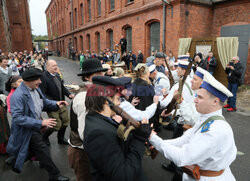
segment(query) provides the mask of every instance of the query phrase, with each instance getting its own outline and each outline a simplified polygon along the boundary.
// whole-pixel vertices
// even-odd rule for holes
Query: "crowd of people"
[[[222,107],[226,108],[230,111],[236,111],[236,96],[237,88],[240,84],[242,68],[238,57],[233,57],[226,69],[229,83],[228,89],[213,77],[217,63],[211,51],[204,60],[201,53],[197,53],[192,59],[188,53],[175,58],[171,50],[167,55],[162,52],[152,51],[151,56],[147,58],[144,64],[143,52],[139,51],[137,57],[131,51],[127,54],[123,46],[124,40],[119,43],[123,52],[122,57],[117,49],[112,52],[108,49],[101,51],[98,55],[93,51],[80,52],[79,57],[81,73],[77,75],[82,77],[84,84],[78,94],[71,93],[64,85],[63,78],[56,61],[49,59],[40,52],[35,53],[27,51],[0,56],[0,88],[1,94],[0,121],[0,153],[10,155],[6,161],[14,171],[20,173],[27,160],[39,161],[40,166],[48,172],[49,180],[66,181],[70,179],[62,175],[50,156],[49,149],[50,143],[49,136],[57,131],[58,144],[67,145],[69,149],[67,153],[69,164],[73,168],[78,181],[93,180],[147,180],[142,168],[142,160],[146,147],[152,156],[154,148],[172,162],[168,164],[162,163],[166,169],[175,173],[173,180],[212,180],[216,178],[221,181],[235,180],[229,166],[235,160],[237,151],[231,127],[225,120],[222,114]],[[157,134],[164,128],[174,131],[172,139],[162,140]],[[114,65],[125,64],[127,70],[132,70],[134,77],[127,73],[125,69],[118,67],[114,71],[108,62]],[[70,135],[68,141],[65,137],[65,131],[70,125]],[[67,108],[69,104],[65,100],[65,96],[72,100],[69,113]],[[7,118],[7,109],[11,116],[11,130]],[[40,117],[43,111],[47,111],[48,119]],[[224,102],[228,99],[228,104],[224,106]]]

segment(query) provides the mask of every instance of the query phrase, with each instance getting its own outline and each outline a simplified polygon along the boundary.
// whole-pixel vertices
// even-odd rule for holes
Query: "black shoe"
[[[49,181],[67,181],[71,180],[67,177],[60,175],[59,176],[54,178],[50,178]]]
[[[57,136],[58,140],[58,144],[61,144],[68,145],[68,143],[66,139],[64,138],[65,132],[67,127],[63,126],[62,126],[58,132]]]
[[[47,138],[43,138],[43,140],[47,146],[50,146],[50,143],[49,138],[45,139]]]
[[[10,166],[13,167],[14,167],[16,160],[17,159],[13,156],[11,156],[5,160],[5,163]]]
[[[162,163],[162,167],[168,171],[173,172],[175,172],[175,165],[171,163],[169,164],[168,165],[165,161],[165,163]]]
[[[58,144],[68,145],[68,143],[66,139],[64,138],[62,139],[58,139]]]

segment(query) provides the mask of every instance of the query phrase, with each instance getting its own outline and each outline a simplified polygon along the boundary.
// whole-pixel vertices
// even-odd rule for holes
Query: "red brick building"
[[[6,53],[10,51],[15,51],[32,50],[32,45],[31,28],[29,12],[29,6],[27,0],[0,0],[0,38],[1,40],[0,45],[0,49],[4,52]]]
[[[128,45],[128,49],[130,49],[136,54],[140,49],[146,58],[152,49],[161,50],[164,43],[167,51],[172,50],[177,58],[179,39],[187,37],[196,38],[219,37],[222,33],[222,27],[232,27],[237,26],[241,34],[248,33],[248,40],[244,39],[247,43],[243,45],[247,50],[239,55],[246,70],[245,83],[250,83],[250,63],[249,32],[245,32],[244,28],[250,28],[250,2],[247,0],[237,0],[233,1],[229,0],[171,0],[166,3],[166,12],[165,14],[166,22],[164,27],[163,0],[82,0],[52,0],[46,10],[48,34],[49,38],[53,40],[49,45],[49,49],[54,50],[59,49],[65,57],[69,55],[69,47],[73,46],[77,51],[92,50],[98,51],[105,48],[113,48],[114,44],[118,43],[123,33],[127,37]],[[227,36],[242,36],[237,34],[232,30]],[[163,42],[164,36],[165,34],[165,41]]]

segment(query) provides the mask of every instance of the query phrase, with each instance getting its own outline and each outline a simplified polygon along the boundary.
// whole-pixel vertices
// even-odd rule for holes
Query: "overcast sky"
[[[37,35],[47,35],[47,27],[45,11],[50,2],[50,0],[28,0],[29,4],[30,14],[32,31],[32,34]]]

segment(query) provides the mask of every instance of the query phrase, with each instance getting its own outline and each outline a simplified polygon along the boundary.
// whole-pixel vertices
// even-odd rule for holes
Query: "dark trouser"
[[[237,96],[238,84],[236,83],[232,83],[228,82],[228,87],[229,91],[233,94],[233,97],[229,97],[228,100],[228,104],[231,106],[229,107],[236,108],[236,100]]]
[[[33,131],[32,136],[30,140],[29,147],[29,152],[30,150],[31,154],[34,154],[39,161],[41,166],[46,169],[49,174],[49,177],[52,178],[57,177],[60,173],[60,172],[52,160],[50,154],[48,147],[43,141],[41,133],[36,131]]]
[[[89,161],[86,153],[83,149],[75,148],[74,148],[71,146],[68,147],[68,153],[67,151],[68,158],[71,168],[73,168],[77,179],[77,181],[91,181],[91,177],[89,165]]]
[[[174,127],[173,135],[173,139],[177,138],[183,135],[183,125],[181,124],[176,123],[178,124]]]
[[[126,63],[127,70],[130,70],[130,63]]]
[[[126,52],[126,47],[121,47],[121,55],[125,54],[123,53]]]

